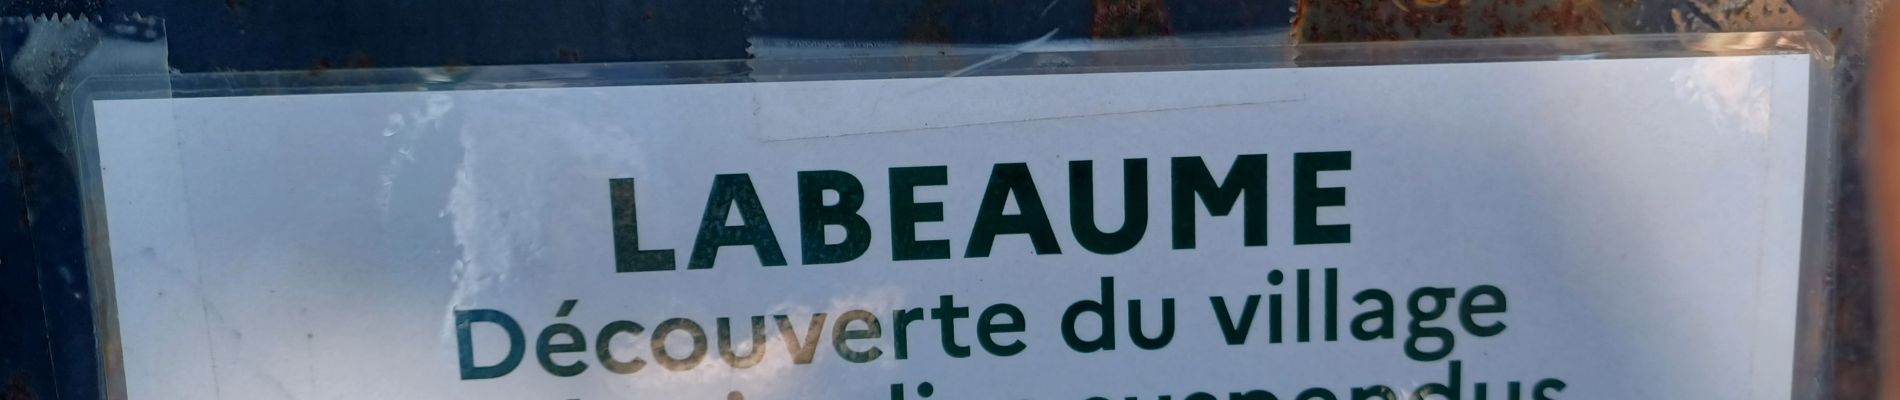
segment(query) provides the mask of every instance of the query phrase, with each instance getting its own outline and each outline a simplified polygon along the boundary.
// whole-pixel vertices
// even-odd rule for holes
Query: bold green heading
[[[1231,217],[1238,207],[1243,230],[1240,246],[1267,246],[1268,154],[1248,154],[1234,157],[1223,177],[1216,177],[1203,157],[1175,157],[1168,160],[1168,194],[1172,249],[1196,249],[1197,206],[1213,217]],[[845,263],[858,259],[871,247],[875,228],[860,212],[870,203],[860,177],[844,171],[818,170],[796,172],[800,255],[802,265]],[[1038,186],[1027,163],[994,163],[966,239],[962,241],[962,258],[987,258],[999,237],[1024,236],[1038,255],[1061,254],[1065,245],[1059,240]],[[751,247],[763,266],[783,266],[789,263],[749,174],[721,174],[714,177],[686,266],[689,270],[713,268],[719,249],[729,246]],[[1118,254],[1139,246],[1147,232],[1150,218],[1149,159],[1123,159],[1123,224],[1109,231],[1096,223],[1094,161],[1078,160],[1068,163],[1069,207],[1073,245],[1096,254]],[[945,222],[944,203],[917,200],[918,188],[949,185],[947,166],[911,166],[888,168],[889,192],[884,199],[890,215],[886,233],[893,261],[950,259],[956,246],[950,238],[920,238],[918,224]],[[1319,172],[1351,170],[1352,154],[1348,151],[1295,153],[1293,157],[1293,245],[1350,243],[1351,225],[1318,223],[1319,208],[1346,206],[1345,187],[1319,187]],[[625,178],[609,180],[617,272],[669,271],[679,267],[675,249],[641,247],[635,180]],[[842,227],[842,237],[829,237],[827,227]],[[727,225],[733,211],[739,212],[737,225]],[[1016,212],[1008,212],[1008,200],[1015,200]],[[826,203],[827,192],[837,201]]]

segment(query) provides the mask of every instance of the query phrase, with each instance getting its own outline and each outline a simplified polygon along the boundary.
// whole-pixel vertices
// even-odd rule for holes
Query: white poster
[[[1695,58],[348,94],[109,101],[96,103],[97,131],[125,382],[129,399],[1302,399],[1782,399],[1790,394],[1807,101],[1807,57],[1789,55]]]

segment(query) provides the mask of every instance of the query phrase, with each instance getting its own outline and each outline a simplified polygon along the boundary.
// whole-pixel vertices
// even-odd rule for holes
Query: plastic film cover
[[[1065,49],[1037,41],[987,54],[751,60],[737,77],[733,61],[338,71],[318,76],[268,73],[175,75],[170,98],[95,101],[92,115],[109,251],[126,398],[1037,398],[1786,398],[1792,390],[1807,154],[1809,60],[1799,34],[1764,33],[1608,38],[1518,39],[1415,45],[1218,46],[1153,49]]]

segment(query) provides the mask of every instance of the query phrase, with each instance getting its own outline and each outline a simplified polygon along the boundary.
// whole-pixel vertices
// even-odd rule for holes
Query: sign
[[[102,101],[95,106],[124,379],[130,399],[452,398],[457,399],[1439,399],[1786,398],[1790,386],[1806,124],[1805,55],[1696,58],[386,93]]]

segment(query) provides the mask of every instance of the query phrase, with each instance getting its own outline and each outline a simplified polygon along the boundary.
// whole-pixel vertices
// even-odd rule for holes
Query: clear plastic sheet
[[[98,263],[109,241],[104,237],[98,168],[89,116],[91,100],[108,98],[169,96],[167,40],[162,22],[152,17],[77,18],[66,15],[0,19],[0,74],[4,75],[5,126],[0,151],[7,155],[10,172],[0,184],[17,221],[9,221],[6,276],[0,283],[7,305],[7,352],[15,357],[20,374],[9,378],[7,397],[40,398],[99,398],[106,393],[117,393],[117,329],[110,267]],[[146,76],[131,83],[122,79],[130,76]]]
[[[1891,302],[1895,288],[1880,287],[1879,258],[1885,250],[1876,249],[1863,161],[1863,144],[1870,133],[1862,127],[1866,117],[1863,88],[1869,76],[1868,60],[1874,46],[1872,33],[1886,3],[1882,1],[1861,0],[1853,1],[1794,1],[1794,5],[1802,10],[1815,61],[1812,91],[1810,159],[1815,161],[1808,180],[1809,215],[1805,219],[1801,332],[1795,398],[1874,398],[1882,396],[1879,367],[1882,362],[1879,349],[1892,332],[1880,332],[1878,317],[1882,301]],[[1886,395],[1892,395],[1892,383],[1887,383]]]
[[[506,397],[835,398],[1113,398],[1268,390],[1283,399],[1324,386],[1340,397],[1376,382],[1405,396],[1440,383],[1467,392],[1653,397],[1784,398],[1807,349],[1795,347],[1795,301],[1814,281],[1792,282],[1815,200],[1790,191],[1836,160],[1812,155],[1804,121],[1770,116],[1807,116],[1804,78],[1808,42],[1801,33],[1761,32],[1287,46],[1234,44],[1078,50],[1039,42],[956,55],[202,74],[94,79],[83,99],[168,99],[90,103],[73,116],[93,135],[162,132],[100,146],[84,170],[109,172],[88,213],[125,237],[92,246],[118,327],[152,327],[123,349],[124,398]],[[1358,290],[1454,288],[1468,310],[1493,282],[1512,298],[1509,334],[1442,339],[1449,360],[1397,338],[1357,340],[1350,328],[1253,335],[1251,347],[1236,344],[1209,307],[1238,307],[1249,293],[1307,305],[1306,282],[1327,286],[1342,269],[1348,301],[1313,299],[1313,318],[1357,325]],[[1272,159],[1264,251],[1236,220],[1243,207],[1203,215],[1203,252],[1168,245],[1168,169],[1181,156],[1204,156],[1214,175],[1256,150]],[[1094,159],[1104,193],[1119,193],[1123,158],[1145,158],[1155,174],[1147,239],[1125,253],[1077,247],[1061,166]],[[861,177],[871,248],[829,266],[804,237],[792,173],[834,169]],[[1069,305],[1106,297],[1095,278],[1116,276],[1123,314],[1178,297],[1183,328],[1173,348],[1124,341],[1154,334],[1135,324],[1112,353],[1057,334]],[[1013,230],[975,250],[985,181],[1012,162],[1026,162],[1056,222],[1057,253]],[[907,261],[889,240],[899,167],[949,165],[940,226],[911,234],[951,240],[948,260]],[[1359,157],[1317,184],[1365,191],[1315,218],[1362,227],[1346,246],[1294,245],[1295,157],[1343,150]],[[741,240],[721,227],[758,226],[753,211],[769,216],[777,243],[695,252],[699,240]],[[1457,190],[1497,190],[1492,215],[1460,227]],[[764,207],[719,203],[718,177],[743,173]],[[1440,223],[1450,243],[1438,248],[1381,235],[1381,222],[1413,235]],[[997,344],[970,328],[999,314],[1029,326]],[[1646,191],[1703,200],[1695,193],[1759,195],[1759,201],[1684,204],[1646,200]],[[1653,87],[1611,86],[1631,99],[1602,99],[1589,84],[1627,71]],[[955,310],[937,295],[963,298],[964,325],[933,332]],[[1014,196],[1001,215],[1026,215],[1022,189],[989,187]],[[673,269],[641,263],[659,247],[676,250]],[[1453,155],[1475,181],[1430,171]],[[1741,378],[1762,384],[1696,388],[1668,381],[1672,375],[1694,384]],[[906,359],[897,341],[910,309],[918,310]],[[1586,137],[1586,127],[1625,117],[1639,122]],[[1639,110],[1617,101],[1656,102],[1656,115],[1603,114]],[[1382,140],[1423,154],[1411,159],[1379,148]],[[1454,208],[1441,215],[1379,198]],[[1739,361],[1722,350],[1777,348]],[[1295,325],[1293,316],[1262,310],[1258,318]],[[1306,365],[1335,359],[1368,359],[1365,365]],[[1575,116],[1556,105],[1568,94],[1578,97]],[[1524,112],[1486,115],[1458,104]],[[1539,260],[1550,263],[1518,271],[1501,265]],[[1526,200],[1552,209],[1517,209],[1507,200]],[[1461,336],[1494,325],[1464,321]],[[1462,71],[1497,72],[1493,83]],[[1700,129],[1644,131],[1675,123]],[[1694,256],[1722,256],[1698,269]],[[1405,171],[1412,179],[1364,176]],[[1224,139],[1242,150],[1206,147]]]

